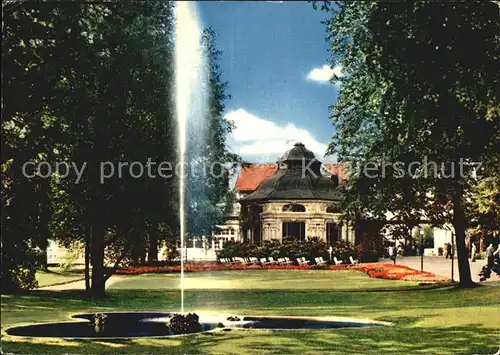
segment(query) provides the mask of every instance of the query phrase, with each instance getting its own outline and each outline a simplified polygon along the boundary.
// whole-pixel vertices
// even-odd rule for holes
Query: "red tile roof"
[[[343,181],[347,180],[348,174],[347,166],[345,164],[339,163],[326,163],[322,165],[322,166],[328,170],[331,174],[339,176],[339,181]]]
[[[272,175],[276,172],[278,168],[278,164],[250,164],[242,167],[237,180],[235,187],[236,191],[241,192],[251,192],[255,191],[262,181]]]
[[[249,164],[242,167],[235,185],[235,190],[239,192],[251,192],[255,191],[262,181],[275,173],[278,168],[278,164]],[[347,169],[345,165],[340,163],[334,164],[323,164],[323,167],[327,169],[331,173],[339,176],[340,181],[347,180]]]

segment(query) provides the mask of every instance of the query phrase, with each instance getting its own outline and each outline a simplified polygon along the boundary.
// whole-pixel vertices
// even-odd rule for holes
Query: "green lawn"
[[[195,290],[211,289],[238,290],[332,290],[362,290],[405,288],[418,286],[417,282],[393,281],[371,278],[366,274],[356,271],[307,270],[260,270],[209,271],[192,273],[185,273],[184,288]],[[111,289],[171,289],[180,287],[179,274],[146,274],[132,277],[113,285]]]
[[[62,268],[55,267],[53,268],[49,268],[49,272],[38,270],[36,273],[36,279],[38,282],[39,287],[62,284],[73,281],[83,279],[84,277],[83,273],[76,269],[69,270],[65,270]]]
[[[186,274],[185,310],[209,313],[267,315],[346,316],[395,322],[393,327],[307,331],[295,331],[237,330],[160,339],[94,341],[50,339],[27,339],[2,335],[2,351],[23,354],[70,353],[104,354],[144,353],[231,354],[263,353],[286,354],[367,354],[494,354],[499,348],[500,309],[499,284],[494,283],[471,290],[443,289],[423,289],[410,283],[371,279],[360,273],[340,271],[276,271],[247,271],[213,272]],[[108,299],[100,301],[85,300],[77,291],[58,292],[37,291],[27,295],[2,296],[2,328],[20,324],[68,319],[71,314],[83,312],[140,310],[157,311],[178,311],[180,302],[178,274],[132,276],[110,287]]]

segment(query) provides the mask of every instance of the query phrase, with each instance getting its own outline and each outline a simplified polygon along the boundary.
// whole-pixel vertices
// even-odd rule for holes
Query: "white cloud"
[[[334,75],[338,77],[342,76],[342,67],[338,65],[333,68],[325,64],[320,68],[313,68],[307,75],[307,80],[322,83],[328,83],[330,80]]]
[[[309,150],[313,151],[318,159],[322,160],[328,145],[316,140],[308,130],[296,126],[292,122],[285,125],[279,125],[274,122],[256,116],[241,108],[236,110],[228,112],[225,116],[226,119],[233,122],[236,127],[233,131],[228,141],[233,151],[251,162],[275,162],[278,157],[282,156],[284,152],[292,148],[296,142],[302,142]]]

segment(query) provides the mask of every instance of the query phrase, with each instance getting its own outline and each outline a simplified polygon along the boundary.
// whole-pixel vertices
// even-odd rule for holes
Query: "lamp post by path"
[[[451,236],[451,281],[454,282],[454,234],[452,231]]]

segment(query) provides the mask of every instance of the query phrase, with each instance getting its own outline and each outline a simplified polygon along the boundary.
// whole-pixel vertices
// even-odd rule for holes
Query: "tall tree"
[[[58,155],[56,142],[62,142],[60,133],[64,128],[61,122],[55,118],[54,109],[58,102],[65,99],[58,95],[58,87],[60,83],[65,59],[73,55],[75,49],[81,42],[81,32],[69,30],[77,26],[79,6],[58,8],[55,3],[40,4],[32,3],[28,5],[23,2],[11,2],[2,6],[3,14],[3,35],[2,42],[4,50],[2,54],[3,71],[2,82],[3,89],[1,134],[2,138],[1,160],[2,166],[2,291],[19,288],[21,284],[34,285],[34,268],[41,260],[37,260],[37,250],[45,250],[47,246],[48,229],[51,219],[51,188],[50,177],[47,164],[42,171],[37,172],[32,165],[23,170],[24,164],[29,162],[37,164],[41,162],[53,163]]]
[[[105,283],[113,269],[105,268],[105,250],[115,253],[115,266],[130,254],[130,250],[149,241],[170,237],[176,230],[175,208],[177,199],[172,192],[176,183],[175,177],[166,179],[159,176],[157,163],[174,160],[175,130],[172,101],[173,23],[173,4],[168,2],[139,3],[132,1],[101,3],[20,3],[9,12],[5,22],[4,51],[4,120],[2,124],[2,178],[2,203],[4,210],[2,227],[4,248],[3,259],[14,258],[12,270],[38,245],[42,250],[49,235],[49,225],[53,237],[68,245],[74,241],[86,242],[86,260],[92,263],[92,283],[86,282],[95,297],[104,296]],[[80,176],[73,171],[67,176],[33,174],[29,179],[22,174],[22,166],[25,162],[43,160],[53,165],[56,161],[68,161],[83,169]],[[152,161],[151,176],[137,169]],[[103,172],[110,175],[103,180]]]
[[[454,228],[459,263],[460,285],[466,287],[472,284],[465,243],[465,230],[470,221],[467,212],[469,197],[472,187],[477,181],[469,164],[480,161],[490,165],[499,152],[499,112],[498,87],[500,46],[498,40],[500,25],[498,6],[492,2],[477,3],[469,2],[449,3],[425,1],[391,3],[369,2],[322,2],[333,14],[327,25],[332,54],[331,65],[342,65],[343,76],[335,79],[341,82],[340,95],[332,110],[332,118],[337,132],[331,146],[331,152],[336,152],[342,160],[354,162],[356,166],[363,168],[360,174],[353,175],[350,181],[351,187],[348,203],[350,207],[375,212],[383,218],[384,211],[409,212],[412,220],[429,219],[436,225],[451,223]],[[375,177],[366,175],[367,163],[376,162]],[[438,164],[407,170],[413,162],[426,162]],[[382,168],[384,162],[390,163],[383,173]],[[404,203],[396,202],[405,195]],[[464,173],[459,170],[462,161]]]
[[[160,178],[157,163],[174,159],[175,135],[172,104],[172,66],[173,46],[171,41],[173,30],[172,4],[160,2],[139,3],[135,2],[116,3],[88,5],[90,11],[97,11],[102,16],[90,22],[87,39],[92,51],[84,71],[75,76],[73,84],[84,94],[80,102],[91,109],[83,117],[84,106],[81,111],[67,111],[67,116],[76,133],[78,125],[86,134],[77,136],[73,146],[73,158],[84,157],[88,165],[81,183],[72,187],[70,199],[80,205],[88,219],[90,231],[90,250],[92,266],[92,294],[96,297],[103,297],[106,281],[114,269],[105,270],[105,251],[115,251],[115,267],[134,250],[140,251],[138,257],[143,263],[147,234],[156,236],[162,222],[169,224],[175,223],[172,217],[176,198],[170,193],[176,180]],[[149,161],[150,167],[151,175],[142,169]],[[81,77],[91,79],[87,82],[81,81]],[[110,177],[103,180],[103,172]],[[94,100],[88,105],[84,104],[90,100]],[[104,170],[105,162],[110,162]]]

